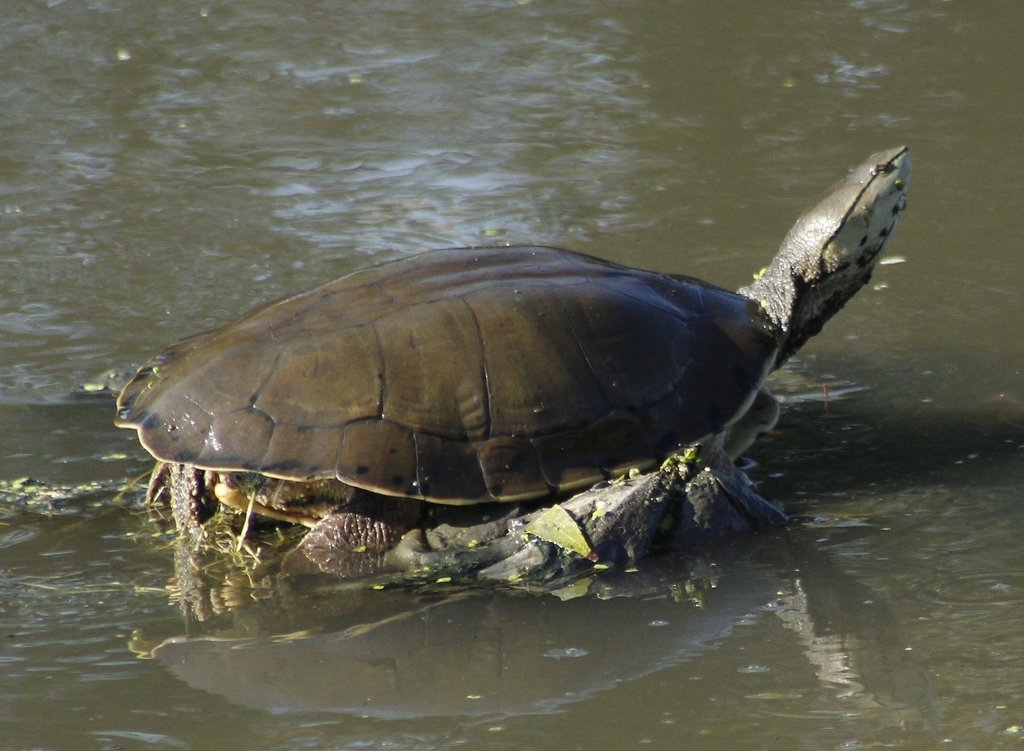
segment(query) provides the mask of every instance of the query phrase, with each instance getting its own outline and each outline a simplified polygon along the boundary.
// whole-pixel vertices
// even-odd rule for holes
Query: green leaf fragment
[[[594,554],[582,531],[577,523],[573,518],[561,505],[555,504],[525,527],[524,533],[547,541],[574,552],[585,558],[591,558]]]
[[[550,592],[555,596],[564,601],[577,598],[587,594],[591,581],[588,577],[576,581],[566,586]]]

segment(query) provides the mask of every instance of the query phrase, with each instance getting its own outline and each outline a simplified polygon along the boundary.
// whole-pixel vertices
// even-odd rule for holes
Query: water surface
[[[786,3],[491,0],[451,3],[75,3],[13,3],[0,22],[0,232],[0,634],[0,748],[721,748],[1014,748],[1024,736],[1024,554],[1021,549],[1024,430],[1024,267],[1019,262],[1023,106],[1020,9],[1006,0],[977,5],[950,0],[798,0]],[[776,379],[787,405],[779,429],[754,449],[756,481],[807,521],[790,531],[743,540],[696,558],[675,557],[598,578],[576,599],[512,592],[357,593],[252,579],[232,568],[209,595],[203,622],[184,620],[177,599],[174,545],[138,508],[138,490],[115,498],[116,489],[149,466],[131,433],[112,428],[112,401],[73,395],[80,384],[110,368],[137,365],[183,336],[227,322],[250,307],[376,262],[442,246],[527,242],[565,246],[609,259],[739,287],[765,264],[800,211],[867,154],[903,143],[911,146],[915,167],[908,210],[873,281]],[[95,485],[69,496],[37,485]]]

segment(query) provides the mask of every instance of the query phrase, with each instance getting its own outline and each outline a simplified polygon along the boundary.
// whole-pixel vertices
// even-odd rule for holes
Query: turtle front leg
[[[702,456],[696,472],[685,480],[685,500],[679,507],[679,516],[670,532],[672,547],[677,550],[685,550],[728,535],[783,526],[789,521],[783,511],[763,497],[745,474],[737,468],[723,447],[723,436],[702,448]]]
[[[728,431],[724,449],[729,458],[735,461],[746,452],[755,441],[772,430],[778,421],[780,410],[779,403],[772,393],[766,386],[762,386],[756,395],[750,407]]]
[[[191,537],[198,534],[203,523],[212,516],[217,507],[217,501],[212,489],[216,483],[215,473],[208,472],[183,464],[159,462],[154,469],[147,490],[146,503],[153,505],[166,503],[170,505],[176,527],[181,534]]]

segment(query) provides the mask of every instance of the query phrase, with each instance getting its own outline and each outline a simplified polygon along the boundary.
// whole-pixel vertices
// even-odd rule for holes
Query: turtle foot
[[[419,510],[403,500],[389,504],[396,509],[385,508],[374,514],[348,510],[332,514],[318,522],[305,536],[291,556],[301,555],[314,564],[321,572],[348,577],[356,577],[375,573],[384,568],[386,552],[397,544],[403,533],[418,520]],[[380,499],[382,506],[395,499]],[[407,508],[412,508],[413,514],[401,514]],[[388,514],[389,509],[398,512]]]
[[[758,493],[749,478],[734,466],[726,467],[706,467],[687,483],[684,502],[679,507],[680,518],[672,534],[671,545],[674,549],[683,550],[708,543],[726,536],[784,525],[788,520],[785,514]]]
[[[169,505],[177,529],[182,535],[192,538],[200,533],[203,523],[213,515],[217,508],[217,502],[207,481],[206,472],[184,464],[158,462],[151,475],[147,490],[146,501],[148,505]]]

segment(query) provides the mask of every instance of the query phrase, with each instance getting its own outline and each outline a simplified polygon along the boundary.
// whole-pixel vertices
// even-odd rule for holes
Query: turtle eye
[[[905,186],[905,182],[901,179],[897,179],[894,183],[894,187],[898,190],[903,190]]]

